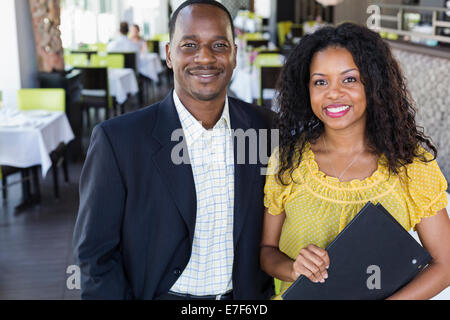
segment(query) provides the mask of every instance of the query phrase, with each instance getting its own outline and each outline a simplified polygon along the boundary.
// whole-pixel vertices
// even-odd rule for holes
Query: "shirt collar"
[[[208,130],[204,128],[198,120],[194,118],[190,112],[186,108],[183,104],[174,90],[173,91],[173,97],[176,109],[179,116],[186,140],[187,145],[190,146]],[[232,132],[229,112],[229,108],[228,97],[226,97],[223,111],[221,117],[212,129],[218,129],[224,126],[227,130],[229,135],[231,136]]]

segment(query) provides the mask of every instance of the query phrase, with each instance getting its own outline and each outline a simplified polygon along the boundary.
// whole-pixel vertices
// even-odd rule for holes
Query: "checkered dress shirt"
[[[232,132],[229,114],[228,98],[226,100],[222,116],[211,130],[206,129],[186,109],[174,90],[173,96],[175,104],[185,136],[196,189],[197,203],[196,222],[191,257],[187,266],[171,289],[174,292],[201,296],[222,294],[232,289],[232,273],[234,253],[233,244],[234,181],[234,161]]]

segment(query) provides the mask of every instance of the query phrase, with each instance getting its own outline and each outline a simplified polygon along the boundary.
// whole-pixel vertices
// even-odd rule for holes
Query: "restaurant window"
[[[270,18],[271,0],[254,0],[254,5],[255,13],[263,18]]]
[[[115,34],[118,28],[118,5],[115,6],[113,0],[99,0],[95,1],[89,0],[61,0],[61,36],[64,48],[76,48],[84,44],[90,44],[100,42],[108,42]]]

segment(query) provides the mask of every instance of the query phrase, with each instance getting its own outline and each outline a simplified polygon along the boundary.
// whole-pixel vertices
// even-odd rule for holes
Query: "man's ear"
[[[170,53],[171,55],[170,44],[171,43],[167,43],[165,47],[166,53],[166,63],[168,67],[168,68],[173,69],[172,67],[171,58]]]
[[[235,69],[237,65],[237,54],[238,48],[236,44],[234,44],[234,64],[233,69]]]

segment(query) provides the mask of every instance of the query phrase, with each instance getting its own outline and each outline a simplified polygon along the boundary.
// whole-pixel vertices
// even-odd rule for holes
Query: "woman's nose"
[[[342,96],[342,90],[341,86],[337,83],[330,85],[328,91],[327,90],[327,95],[330,99],[334,99],[338,98]]]

